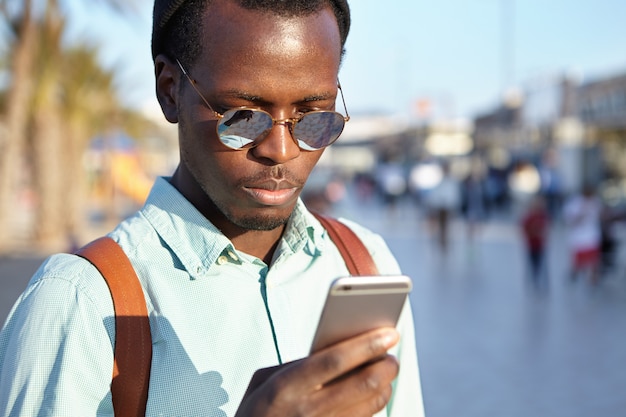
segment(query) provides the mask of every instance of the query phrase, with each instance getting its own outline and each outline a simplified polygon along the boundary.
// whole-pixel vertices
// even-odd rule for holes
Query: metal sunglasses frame
[[[318,113],[334,113],[339,115],[344,119],[344,124],[350,120],[340,82],[337,79],[337,86],[339,91],[346,116],[336,111],[326,110],[318,110],[309,112],[298,118],[275,119],[267,112],[263,110],[244,106],[235,108],[228,110],[248,110],[265,113],[269,116],[272,121],[272,128],[276,125],[283,125],[288,127],[291,137],[302,150],[298,140],[294,135],[294,129],[296,124],[301,120],[308,115]],[[176,62],[184,75],[203,102],[214,115],[219,122],[225,115],[214,110],[198,88],[196,80],[191,77],[180,61],[176,58]],[[250,146],[246,146],[235,148],[229,146],[225,144],[220,140],[222,144],[230,149],[239,150],[248,149],[257,145],[262,141],[252,141]],[[337,138],[331,143],[315,150],[322,149],[329,146],[337,140]],[[219,131],[217,136],[220,137]]]

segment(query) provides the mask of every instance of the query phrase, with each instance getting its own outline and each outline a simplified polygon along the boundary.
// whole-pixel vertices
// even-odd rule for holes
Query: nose
[[[301,151],[290,130],[290,122],[279,122],[274,124],[267,136],[256,146],[250,150],[254,156],[260,159],[268,160],[275,164],[282,164],[298,157]]]

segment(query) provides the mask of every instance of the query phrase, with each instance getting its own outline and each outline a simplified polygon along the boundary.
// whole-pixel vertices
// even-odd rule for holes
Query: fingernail
[[[386,330],[381,336],[380,340],[381,344],[386,348],[384,349],[388,349],[396,344],[398,340],[398,332],[395,330]]]

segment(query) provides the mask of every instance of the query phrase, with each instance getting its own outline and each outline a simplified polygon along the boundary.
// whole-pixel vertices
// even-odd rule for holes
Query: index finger
[[[338,343],[312,354],[303,364],[306,369],[305,374],[317,388],[327,383],[385,355],[387,351],[399,341],[399,334],[395,328],[380,328],[362,334]]]

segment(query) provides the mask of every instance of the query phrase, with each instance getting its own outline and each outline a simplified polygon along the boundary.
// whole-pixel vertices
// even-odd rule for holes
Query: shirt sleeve
[[[112,373],[114,329],[112,301],[106,283],[94,267],[86,261],[73,255],[55,255],[45,262],[35,275],[13,308],[0,334],[0,416],[113,416],[110,391]]]

